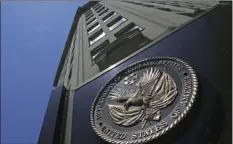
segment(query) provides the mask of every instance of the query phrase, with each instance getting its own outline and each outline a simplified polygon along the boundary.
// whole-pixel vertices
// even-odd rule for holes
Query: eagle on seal
[[[136,90],[130,89],[119,88],[111,92],[109,98],[112,101],[116,102],[113,104],[108,103],[109,112],[110,116],[115,123],[122,126],[131,126],[141,122],[141,127],[144,128],[147,122],[154,121],[160,121],[161,117],[161,112],[160,110],[166,107],[171,104],[174,100],[177,94],[177,88],[176,84],[170,75],[164,70],[163,72],[158,68],[152,68],[146,70],[139,79],[139,80],[136,84]]]

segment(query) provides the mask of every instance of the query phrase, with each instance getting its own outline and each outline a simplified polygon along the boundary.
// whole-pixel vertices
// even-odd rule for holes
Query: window
[[[100,17],[104,15],[102,14],[108,13],[106,12],[111,11],[107,8],[99,14]]]
[[[154,2],[160,4],[166,4],[166,2],[158,1]]]
[[[196,15],[193,13],[178,13],[178,14],[190,17],[194,17]]]
[[[108,24],[106,25],[109,27],[110,31],[114,30],[114,29],[126,21],[126,19],[124,17],[120,16],[118,17]]]
[[[74,55],[73,53],[71,59],[70,63],[72,64],[73,62]]]
[[[179,6],[181,7],[193,9],[195,8],[195,6],[189,5],[184,5],[186,4],[182,5],[180,4]]]
[[[91,15],[92,13],[92,11],[90,10],[86,13],[85,14],[86,18],[87,17]]]
[[[172,2],[170,2],[166,4],[173,6],[180,7],[180,5],[175,2],[176,3]]]
[[[136,5],[142,5],[142,3],[135,2],[131,2],[134,3]]]
[[[98,4],[93,7],[95,10],[99,8],[99,7],[102,5]]]
[[[86,17],[86,21],[87,21],[95,15],[93,14],[89,15],[91,16]]]
[[[155,8],[157,9],[165,11],[173,11],[169,8]]]
[[[114,35],[117,37],[117,38],[123,35],[128,32],[138,28],[141,32],[142,28],[138,26],[133,23],[131,23],[125,27]]]
[[[103,6],[100,4],[99,4],[95,7],[93,8],[96,10],[97,10],[101,7]]]
[[[156,1],[148,1],[151,3],[156,3]]]
[[[102,20],[105,22],[106,22],[117,14],[118,13],[112,12],[110,12],[110,13],[105,16],[104,16]]]
[[[99,27],[100,27],[100,24],[97,22],[89,28],[87,30],[88,34],[89,34],[94,31]]]
[[[85,13],[87,15],[93,11],[89,10]]]
[[[92,13],[87,14],[89,15],[85,15],[86,17],[87,18],[92,15],[94,14]]]
[[[64,65],[67,65],[68,61],[68,56],[66,56],[66,59]]]
[[[70,72],[68,78],[70,81],[72,74],[72,68],[71,66]]]
[[[142,4],[143,6],[148,7],[154,7],[154,5],[146,4]]]
[[[102,7],[97,10],[96,9],[97,13],[99,13],[103,10],[104,10],[105,7],[103,5]]]
[[[102,29],[98,31],[93,35],[89,38],[89,42],[91,46],[92,45],[99,40],[105,36],[106,35],[105,31],[104,33]]]
[[[135,25],[128,31],[131,31],[138,28],[141,32],[142,28],[136,25]]]
[[[87,26],[88,26],[96,22],[97,20],[98,19],[95,18],[91,19],[91,20],[87,22]]]
[[[147,7],[154,7],[154,5],[142,3],[136,2],[128,2],[126,3],[131,3],[137,5],[141,5]],[[150,3],[154,3],[156,3],[152,1],[152,2],[149,1]],[[148,2],[148,1],[147,1],[147,2]]]
[[[61,84],[63,84],[65,75],[65,70],[63,69],[60,75],[59,80]]]
[[[106,46],[110,43],[109,40],[107,40],[105,41],[98,46],[94,49],[91,51],[92,60],[95,61],[96,57],[101,53],[99,52],[102,52]]]

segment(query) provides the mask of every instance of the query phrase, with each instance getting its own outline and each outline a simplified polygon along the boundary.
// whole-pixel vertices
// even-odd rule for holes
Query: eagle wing
[[[118,88],[116,89],[111,91],[108,98],[111,100],[121,101],[125,101],[131,98],[134,93],[135,93],[134,90],[122,89],[123,88]]]
[[[128,126],[132,125],[138,122],[142,119],[144,114],[142,108],[140,107],[131,107],[127,110],[125,110],[125,108],[121,105],[116,105],[108,104],[109,109],[109,113],[114,122],[119,125]]]
[[[119,125],[128,126],[132,125],[138,122],[142,119],[143,115],[143,112],[141,107],[140,106],[136,106],[130,107],[127,111],[124,106],[119,104],[108,104],[109,112],[110,116],[115,123]],[[113,90],[110,94],[109,99],[114,101],[115,100],[121,103],[122,102],[124,102],[131,98],[132,98],[135,93],[133,90],[123,89],[119,88],[115,90]]]
[[[147,68],[146,73],[145,71],[136,85],[139,90],[138,96],[146,97],[148,96],[152,96],[150,95],[155,87],[156,83],[158,82],[159,78],[161,75],[161,73],[159,69],[155,68],[156,69],[151,68],[149,71]]]
[[[161,76],[158,82],[155,86],[155,87],[152,92],[152,96],[153,98],[150,102],[150,106],[154,109],[160,109],[165,108],[165,107],[173,102],[178,92],[177,93],[177,88],[176,84],[169,74],[164,71]]]
[[[169,74],[164,71],[162,73],[159,69],[155,68],[155,69],[151,68],[151,71],[147,70],[141,77],[138,83],[136,84],[138,89],[136,95],[132,95],[133,91],[123,90],[123,91],[119,89],[115,91],[111,94],[109,98],[112,100],[118,100],[129,99],[129,98],[133,99],[136,97],[142,97],[144,102],[146,101],[149,102],[150,107],[152,111],[152,113],[156,113],[159,110],[165,107],[173,102],[177,93],[177,87],[174,81],[170,76]],[[109,109],[109,113],[111,117],[116,124],[125,126],[129,126],[141,121],[145,121],[145,113],[143,107],[139,106],[132,106],[127,110],[121,105],[112,104],[108,104]]]

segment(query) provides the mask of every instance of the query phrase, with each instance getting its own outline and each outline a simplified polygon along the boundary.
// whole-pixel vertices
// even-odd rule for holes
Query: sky
[[[1,144],[34,144],[37,142],[51,92],[53,88],[52,85],[58,65],[72,22],[76,11],[78,7],[83,5],[87,1],[58,2],[54,1],[48,2],[28,2],[24,1],[18,2],[2,2],[1,9],[1,89]]]

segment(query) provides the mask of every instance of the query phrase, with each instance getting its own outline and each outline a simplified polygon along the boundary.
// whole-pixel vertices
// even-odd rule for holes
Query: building
[[[231,81],[229,77],[232,73],[229,65],[232,65],[231,60],[232,43],[231,36],[232,23],[228,20],[232,18],[231,13],[232,9],[231,2],[175,2],[153,1],[130,1],[107,0],[103,1],[91,1],[78,9],[73,22],[58,68],[53,85],[55,88],[52,92],[38,142],[40,144],[57,144],[96,143],[100,144],[104,143],[94,133],[90,123],[90,110],[93,102],[96,96],[105,83],[121,70],[137,61],[157,56],[172,56],[181,58],[194,67],[200,81],[201,90],[199,95],[200,101],[199,105],[200,109],[196,110],[196,114],[189,126],[186,125],[189,132],[182,130],[176,133],[172,133],[165,144],[175,143],[180,144],[186,143],[199,144],[213,143],[226,144],[231,138],[230,130],[231,124],[231,94],[232,90],[231,85]],[[226,109],[224,111],[220,108],[223,104]]]
[[[54,82],[55,87],[63,85],[70,89],[76,89],[85,82],[112,65],[140,49],[150,43],[167,34],[172,30],[188,22],[203,12],[218,4],[218,2],[181,2],[145,1],[125,1],[108,0],[99,2],[91,1],[82,7],[78,8],[63,54],[60,62]]]

